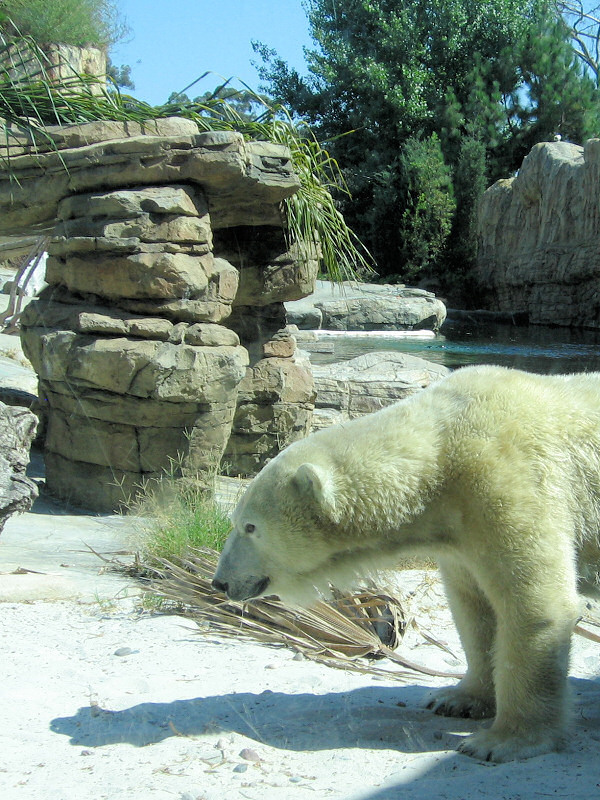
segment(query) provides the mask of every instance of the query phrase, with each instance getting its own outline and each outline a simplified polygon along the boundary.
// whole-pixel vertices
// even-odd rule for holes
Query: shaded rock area
[[[347,281],[339,284],[333,284],[327,281],[317,281],[315,291],[311,296],[296,302],[286,302],[287,321],[301,329],[360,330],[412,330],[429,329],[437,332],[446,318],[445,305],[432,293],[421,289],[395,285],[359,284]]]
[[[316,393],[316,402],[312,425],[314,430],[349,420],[373,412],[411,395],[449,374],[450,370],[444,366],[432,363],[418,357],[392,351],[374,351],[340,363],[313,367]]]
[[[600,328],[600,139],[591,139],[583,147],[565,142],[539,143],[527,155],[516,177],[498,181],[484,193],[478,213],[479,250],[475,277],[481,290],[483,303],[489,310],[526,314],[532,324]]]
[[[265,344],[265,357],[248,370],[239,387],[238,402],[231,435],[224,454],[223,467],[232,474],[250,476],[256,474],[264,464],[284,447],[310,433],[316,395],[313,374],[309,360],[296,353],[296,346],[292,337],[282,335]]]
[[[280,202],[299,188],[285,148],[265,143],[247,143],[236,133],[199,134],[194,124],[178,118],[150,124],[94,123],[51,130],[61,152],[35,152],[24,134],[18,148],[11,146],[11,166],[21,182],[0,181],[0,234],[46,226],[52,227],[46,270],[48,286],[21,316],[23,350],[36,370],[47,424],[45,451],[47,486],[59,497],[101,512],[117,508],[166,471],[203,477],[218,467],[227,447],[227,462],[232,473],[252,474],[273,454],[276,443],[286,442],[308,431],[314,390],[310,370],[296,362],[295,341],[281,331],[285,324],[283,300],[300,297],[313,288],[317,259],[285,237]],[[261,419],[260,440],[249,444],[247,419]],[[243,385],[238,412],[238,388]]]
[[[310,433],[315,394],[310,362],[297,351],[296,339],[287,332],[284,301],[299,298],[313,291],[318,268],[317,254],[297,243],[290,245],[282,229],[271,227],[240,227],[215,231],[214,242],[215,252],[236,266],[239,272],[239,289],[233,302],[232,313],[224,323],[237,334],[249,353],[250,365],[239,387],[238,402],[230,436],[223,458],[222,469],[233,475],[249,477],[254,475],[285,446]]]
[[[29,510],[38,493],[36,484],[25,474],[29,459],[30,447],[36,431],[37,419],[35,415],[26,409],[18,406],[8,406],[0,402],[0,533],[4,527],[7,519],[13,514]]]

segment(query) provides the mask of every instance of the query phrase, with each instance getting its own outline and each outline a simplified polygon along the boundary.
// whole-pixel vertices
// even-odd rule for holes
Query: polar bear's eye
[[[244,529],[246,533],[253,533],[255,530],[255,525],[251,523],[247,523]]]

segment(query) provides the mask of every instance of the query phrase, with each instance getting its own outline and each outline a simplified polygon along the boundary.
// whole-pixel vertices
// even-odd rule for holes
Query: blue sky
[[[251,47],[251,41],[256,39],[277,50],[281,57],[301,72],[305,71],[302,47],[311,45],[306,15],[302,7],[302,0],[165,0],[116,0],[116,4],[131,28],[130,40],[115,47],[110,53],[114,64],[130,64],[136,88],[131,94],[154,105],[164,103],[172,91],[180,91],[204,72],[210,70],[226,78],[236,77],[258,90],[259,78],[251,62],[258,60]],[[211,75],[188,92],[192,98],[212,88],[220,81]]]

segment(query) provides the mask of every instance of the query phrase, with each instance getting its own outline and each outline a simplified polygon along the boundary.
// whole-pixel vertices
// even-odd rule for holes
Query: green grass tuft
[[[166,478],[156,487],[152,488],[129,510],[138,520],[135,544],[138,554],[138,561],[147,568],[157,568],[163,559],[174,562],[180,562],[191,548],[209,548],[217,551],[221,550],[231,529],[227,512],[216,501],[214,493],[206,489],[206,483],[201,480]]]

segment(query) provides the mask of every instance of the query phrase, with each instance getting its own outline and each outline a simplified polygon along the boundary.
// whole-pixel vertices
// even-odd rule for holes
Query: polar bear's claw
[[[458,687],[450,687],[437,692],[434,696],[429,698],[426,707],[431,710],[437,715],[462,718],[483,719],[494,717],[495,713],[495,702],[493,697],[487,698],[466,692]]]

